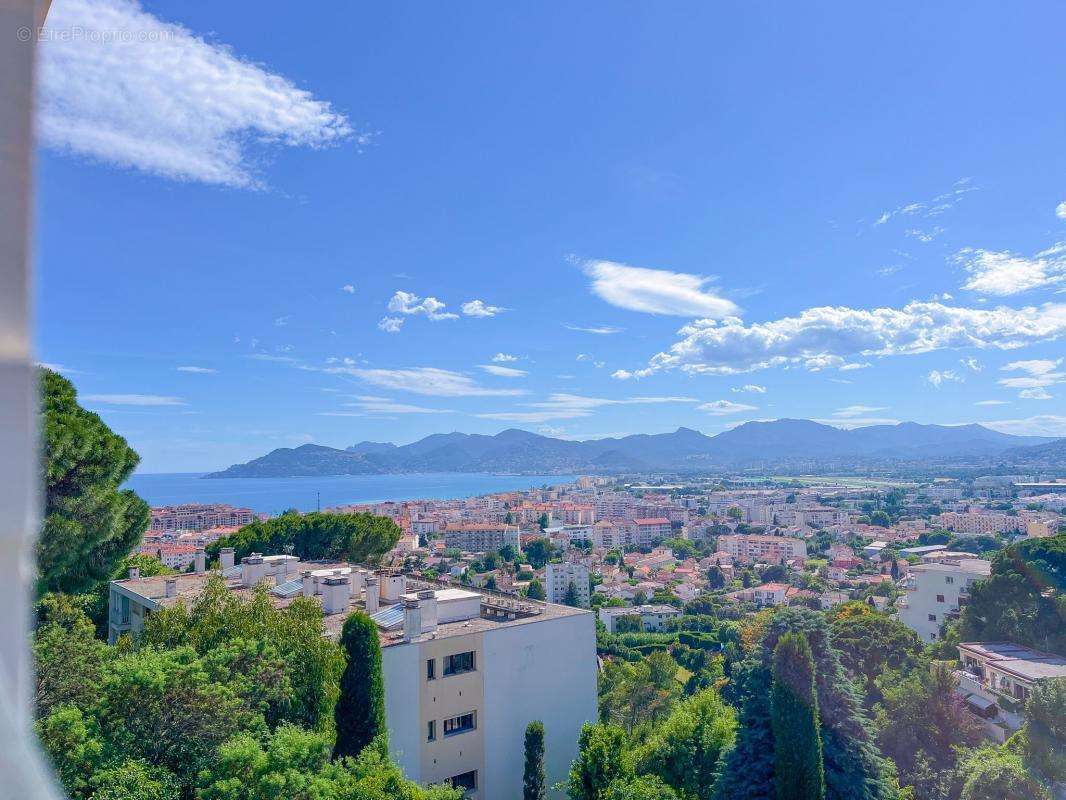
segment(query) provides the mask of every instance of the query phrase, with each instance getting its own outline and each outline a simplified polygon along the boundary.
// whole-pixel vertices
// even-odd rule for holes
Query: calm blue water
[[[320,493],[322,508],[345,504],[414,499],[450,499],[571,482],[576,476],[562,475],[501,475],[474,473],[451,473],[285,478],[254,478],[202,479],[199,472],[171,474],[142,474],[132,476],[125,486],[134,490],[152,506],[186,503],[224,503],[273,514],[292,508],[307,511],[315,510],[318,500],[315,493]]]

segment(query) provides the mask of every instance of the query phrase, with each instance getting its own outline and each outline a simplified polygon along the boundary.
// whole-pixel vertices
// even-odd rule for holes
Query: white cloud
[[[1062,362],[1061,358],[1056,360],[1040,359],[1019,360],[1004,365],[1000,370],[1011,372],[1021,372],[1025,374],[1001,379],[997,382],[1004,387],[1020,390],[1018,396],[1023,399],[1033,399],[1040,400],[1053,399],[1047,388],[1066,381],[1066,373],[1058,369]]]
[[[345,116],[285,78],[235,54],[228,46],[211,42],[180,25],[163,21],[142,9],[137,0],[64,0],[53,3],[46,26],[58,33],[81,29],[83,36],[44,36],[40,46],[41,75],[38,108],[38,129],[44,143],[54,149],[173,179],[241,187],[260,187],[255,166],[270,146],[324,147],[353,137],[353,130]],[[365,143],[370,137],[356,134],[356,143]]]
[[[926,376],[926,381],[936,388],[940,388],[943,383],[950,382],[963,382],[964,378],[953,370],[931,370]]]
[[[956,181],[951,190],[944,192],[929,200],[910,202],[883,213],[873,223],[874,227],[882,225],[897,216],[909,216],[936,217],[951,209],[966,194],[973,191],[977,191],[977,187],[969,186],[970,179],[965,178]]]
[[[66,366],[62,364],[45,362],[37,362],[37,366],[43,368],[65,375],[72,375],[81,374],[80,371]]]
[[[493,317],[507,310],[505,308],[485,304],[482,300],[476,299],[463,303],[461,306],[462,313],[467,316],[478,317]]]
[[[889,265],[876,270],[877,274],[883,277],[889,277],[897,273],[902,269],[902,265]]]
[[[905,231],[905,235],[915,238],[924,243],[928,243],[932,241],[938,236],[944,232],[943,228],[938,226],[934,226],[930,229],[909,229]]]
[[[396,292],[390,300],[387,307],[390,312],[408,315],[423,315],[432,321],[453,320],[458,319],[458,314],[444,311],[446,304],[433,297],[427,297],[423,299],[412,293],[400,290]]]
[[[526,394],[525,390],[517,389],[497,389],[481,386],[468,376],[452,371],[430,367],[421,367],[402,369],[379,369],[344,367],[328,367],[321,370],[327,373],[354,376],[374,385],[386,388],[430,396],[460,397],[465,396],[512,396]]]
[[[347,284],[343,286],[342,285],[341,290],[346,293],[353,294],[355,293],[355,288],[353,284]]]
[[[847,430],[862,427],[878,425],[896,425],[900,423],[900,420],[893,418],[869,417],[863,417],[843,418],[834,416],[833,418],[823,419],[816,418],[811,421]]]
[[[519,369],[490,364],[488,365],[478,365],[481,369],[491,374],[502,377],[523,377],[527,375],[527,371]]]
[[[731,391],[735,393],[745,392],[750,393],[765,394],[767,390],[764,386],[753,384],[746,384],[741,387],[733,387]]]
[[[200,374],[212,374],[217,373],[217,369],[195,366],[180,366],[175,369],[180,372]]]
[[[868,368],[873,365],[869,362],[853,362],[849,363],[844,363],[839,367],[840,371],[853,371]]]
[[[983,366],[975,357],[969,357],[960,359],[960,364],[974,372],[980,372],[983,370]]]
[[[680,369],[691,374],[737,374],[774,367],[824,368],[847,357],[905,355],[968,347],[1009,350],[1042,341],[1054,340],[1066,334],[1066,304],[1049,303],[1038,307],[978,309],[949,306],[934,302],[912,301],[902,308],[855,309],[844,307],[819,307],[807,309],[796,316],[747,325],[737,318],[694,321],[679,329],[680,341],[651,358],[646,368],[634,371],[619,370],[629,376],[641,377],[664,370]]]
[[[404,320],[402,317],[390,317],[386,316],[380,320],[377,326],[379,329],[388,333],[397,333],[401,330]]]
[[[450,409],[438,409],[394,402],[387,398],[372,396],[356,396],[356,402],[342,404],[345,406],[357,408],[368,414],[430,414],[453,413]]]
[[[537,410],[532,411],[512,411],[485,413],[473,415],[482,418],[522,423],[539,423],[590,416],[594,410],[605,406],[639,404],[696,403],[696,398],[667,396],[661,397],[635,397],[615,399],[592,397],[562,393],[553,393],[545,401],[526,403],[525,407]]]
[[[988,295],[1009,296],[1040,288],[1055,286],[1066,281],[1066,243],[1060,242],[1028,258],[1008,251],[992,251],[977,249],[965,249],[954,255],[954,261],[963,267],[969,276],[962,288]]]
[[[287,326],[291,319],[291,315],[287,315],[276,318],[274,321],[274,325],[277,327],[282,327]]]
[[[589,333],[600,335],[611,335],[621,333],[625,329],[611,326],[599,326],[585,327],[564,323],[563,327],[573,331]]]
[[[83,401],[108,405],[141,406],[180,406],[185,405],[185,401],[179,397],[140,394],[88,394],[80,396]]]
[[[1058,204],[1055,210],[1056,216],[1060,219],[1066,220],[1066,200]]]
[[[591,288],[594,294],[612,305],[629,310],[654,314],[713,318],[717,319],[738,313],[738,308],[734,303],[711,292],[707,288],[715,279],[702,276],[657,269],[640,268],[603,260],[584,261],[582,268],[592,280]]]
[[[994,421],[980,423],[986,427],[1005,433],[1019,435],[1030,435],[1050,437],[1066,437],[1066,415],[1038,415],[1026,418]]]
[[[580,353],[576,355],[575,360],[580,362],[587,361],[591,361],[593,357],[589,354],[584,353]]]
[[[746,404],[738,403],[723,399],[704,403],[696,406],[696,410],[705,412],[713,416],[724,416],[749,411],[757,410],[758,407]]]
[[[1052,398],[1054,397],[1043,388],[1031,388],[1020,391],[1018,396],[1023,399],[1044,400],[1054,399]]]
[[[993,399],[989,400],[978,401],[973,404],[979,406],[992,406],[1005,405],[1009,404],[1010,401]]]
[[[838,409],[833,413],[833,417],[843,418],[847,419],[860,417],[865,414],[886,410],[889,407],[877,407],[862,405],[852,405]]]
[[[509,363],[518,361],[520,357],[500,352],[493,356],[491,360],[496,363]]]

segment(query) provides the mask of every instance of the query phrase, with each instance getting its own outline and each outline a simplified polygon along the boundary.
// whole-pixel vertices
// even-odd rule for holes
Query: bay
[[[306,511],[348,504],[380,502],[389,500],[452,499],[566,483],[576,479],[571,475],[510,475],[475,473],[443,473],[279,478],[237,478],[203,479],[202,473],[134,474],[123,487],[133,490],[152,506],[174,505],[184,503],[220,503],[250,508],[259,513],[277,514],[290,508]]]

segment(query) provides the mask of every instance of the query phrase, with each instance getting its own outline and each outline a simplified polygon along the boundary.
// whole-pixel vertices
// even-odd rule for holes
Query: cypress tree
[[[523,800],[544,800],[546,793],[546,779],[544,763],[545,752],[544,727],[542,721],[534,720],[526,727],[524,744],[525,750],[525,762],[523,778]]]
[[[774,737],[775,775],[776,794],[779,800],[824,800],[825,790],[814,661],[807,638],[802,632],[790,633],[781,636],[773,652],[771,698],[771,725]]]
[[[340,696],[335,707],[336,739],[333,757],[357,756],[364,748],[373,743],[384,753],[387,749],[387,739],[381,654],[376,624],[364,612],[354,612],[347,618],[342,629],[341,644],[347,655],[347,664],[340,680]]]

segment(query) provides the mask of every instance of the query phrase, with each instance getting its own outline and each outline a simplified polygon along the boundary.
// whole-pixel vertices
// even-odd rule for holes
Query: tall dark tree
[[[773,651],[771,697],[771,726],[774,736],[775,781],[777,800],[824,800],[825,786],[815,678],[815,667],[807,637],[801,632],[784,634]]]
[[[136,547],[149,523],[148,505],[132,491],[118,488],[132,473],[140,459],[123,438],[112,432],[97,415],[82,408],[77,402],[75,389],[69,381],[51,370],[41,369],[42,408],[42,464],[45,499],[44,517],[37,550],[39,591],[83,592],[110,576],[116,565]]]
[[[563,602],[565,605],[573,607],[579,607],[580,603],[579,597],[576,585],[572,580],[568,586]]]
[[[529,723],[525,731],[524,746],[525,757],[523,779],[523,800],[543,800],[546,796],[546,778],[544,762],[545,758],[545,733],[543,724],[539,719]]]
[[[377,744],[384,752],[387,738],[381,653],[376,624],[365,613],[356,612],[347,617],[342,630],[341,643],[349,659],[340,681],[340,695],[335,709],[336,737],[333,757],[358,756],[368,745]]]
[[[529,599],[544,601],[546,597],[546,594],[543,585],[538,579],[534,577],[527,586],[526,595]]]

